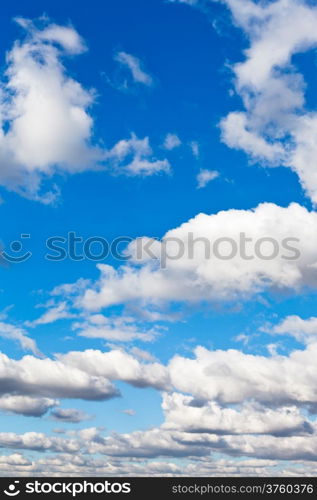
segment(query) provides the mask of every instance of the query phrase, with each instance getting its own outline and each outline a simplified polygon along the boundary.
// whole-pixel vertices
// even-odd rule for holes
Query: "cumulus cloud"
[[[168,0],[169,3],[183,3],[191,5],[195,5],[198,4],[199,0]]]
[[[69,174],[94,169],[108,168],[113,172],[132,176],[141,175],[147,176],[159,172],[170,172],[170,165],[167,159],[156,159],[147,137],[139,140],[133,133],[130,139],[123,139],[109,149],[99,147],[93,137],[94,120],[90,110],[95,98],[94,91],[85,89],[82,85],[68,74],[65,64],[66,58],[79,55],[86,51],[85,43],[73,27],[57,25],[44,18],[33,21],[18,17],[16,21],[25,32],[25,36],[15,42],[8,53],[2,79],[0,110],[0,185],[24,196],[47,204],[54,202],[59,195],[59,188],[54,182],[47,188],[48,182],[54,175],[65,172]],[[142,70],[139,59],[124,52],[116,54],[116,59],[130,71],[134,81],[148,85],[152,85],[152,78]]]
[[[305,319],[295,315],[291,315],[283,319],[282,321],[275,325],[265,325],[260,329],[267,333],[274,335],[288,335],[294,337],[298,341],[305,344],[317,341],[317,317],[312,317]]]
[[[156,326],[146,329],[136,323],[134,319],[130,317],[107,317],[101,314],[95,314],[88,316],[84,322],[77,322],[73,324],[72,328],[77,331],[78,335],[84,337],[92,339],[97,338],[115,342],[129,342],[133,340],[138,340],[146,342],[152,342],[160,333],[160,328]]]
[[[200,147],[198,142],[196,141],[191,141],[189,144],[189,146],[193,155],[196,159],[199,158],[200,154]]]
[[[190,458],[194,463],[186,465],[180,469],[184,475],[198,475],[203,471],[208,475],[207,471],[217,470],[221,471],[223,466],[230,476],[230,470],[238,474],[243,474],[242,470],[259,470],[263,467],[273,467],[278,464],[272,457],[282,460],[316,460],[317,452],[317,445],[316,434],[281,437],[270,435],[255,435],[251,434],[235,435],[219,435],[208,433],[191,433],[155,428],[144,431],[135,431],[129,434],[114,434],[104,437],[98,428],[90,428],[75,432],[71,431],[70,436],[60,437],[52,437],[42,433],[30,432],[22,434],[10,433],[0,433],[0,447],[27,450],[32,450],[59,453],[58,458],[47,455],[43,458],[48,469],[55,464],[60,466],[63,460],[63,454],[71,454],[69,462],[82,467],[82,471],[87,467],[89,472],[89,463],[94,460],[97,468],[104,466],[104,460],[90,456],[98,454],[107,456],[107,462],[119,466],[111,468],[114,475],[120,475],[124,472],[120,468],[123,459],[133,459],[124,470],[135,470],[128,467],[140,463],[140,460],[164,457],[175,458]],[[212,451],[219,454],[250,457],[252,460],[242,460],[228,461],[224,458],[216,462],[211,459]],[[168,470],[163,466],[159,468],[153,464],[151,471],[163,474],[173,470],[173,462]],[[151,470],[150,461],[147,470]],[[195,467],[195,458],[198,460]],[[199,465],[204,466],[200,470]]]
[[[56,189],[43,193],[41,188],[43,181],[57,172],[75,173],[92,167],[100,158],[100,151],[92,145],[92,136],[93,120],[88,110],[93,101],[93,94],[68,75],[62,59],[69,56],[80,54],[86,50],[84,43],[74,28],[49,24],[48,20],[41,20],[35,23],[19,17],[16,22],[25,30],[26,37],[16,41],[7,55],[7,65],[5,70],[0,109],[1,120],[0,127],[0,184],[33,199],[38,199],[46,203],[52,202],[57,193]]]
[[[255,161],[261,161],[270,166],[284,165],[289,167],[296,172],[303,187],[314,203],[317,203],[317,171],[315,165],[317,146],[317,115],[315,111],[308,109],[305,99],[305,80],[295,67],[293,56],[315,48],[317,44],[317,36],[315,27],[317,22],[317,7],[308,2],[297,0],[280,0],[260,3],[250,0],[223,0],[231,11],[235,24],[243,30],[249,40],[249,47],[244,51],[245,61],[234,64],[233,69],[235,77],[235,89],[242,99],[245,110],[231,112],[221,123],[223,141],[230,147],[242,149]]]
[[[145,71],[142,66],[141,60],[135,56],[123,51],[119,51],[114,56],[114,60],[120,64],[123,67],[129,70],[133,80],[136,83],[142,84],[146,86],[153,86],[153,80],[152,76]]]
[[[290,290],[297,293],[305,286],[316,287],[317,281],[316,260],[317,236],[317,214],[294,203],[285,208],[269,203],[264,203],[251,210],[234,210],[222,211],[214,215],[200,214],[165,234],[161,241],[141,238],[131,243],[126,252],[131,256],[130,262],[116,269],[108,265],[99,264],[100,278],[94,283],[80,289],[75,300],[76,306],[95,311],[117,304],[133,302],[142,306],[151,305],[157,306],[171,302],[183,301],[188,302],[218,302],[236,299],[242,300],[264,291]]]
[[[139,139],[134,135],[129,139],[119,141],[111,150],[102,149],[96,145],[93,136],[94,121],[90,109],[94,101],[94,92],[86,89],[77,81],[68,75],[64,60],[68,57],[79,55],[87,50],[85,44],[73,26],[58,26],[45,18],[34,21],[17,17],[17,22],[25,32],[25,36],[15,42],[7,55],[1,90],[0,117],[0,185],[26,197],[46,203],[53,203],[60,191],[54,182],[51,188],[46,188],[47,181],[56,174],[65,172],[69,174],[109,166],[115,171],[129,175],[149,175],[161,171],[169,172],[170,166],[167,159],[158,160],[154,157],[148,138]],[[121,51],[117,56],[117,60],[129,68],[135,81],[150,85],[152,81],[151,77],[142,71],[138,59]]]
[[[140,139],[134,134],[133,133],[129,139],[123,139],[116,143],[113,148],[107,151],[105,155],[107,161],[114,173],[127,175],[130,176],[150,176],[162,172],[169,173],[171,168],[169,161],[166,159],[159,160],[153,156],[153,151],[148,137]]]
[[[198,174],[196,178],[197,180],[197,188],[203,188],[211,181],[219,177],[219,172],[212,170],[205,169],[201,169]]]
[[[51,437],[43,433],[33,432],[29,432],[22,434],[12,433],[14,432],[8,433],[2,432],[0,435],[0,448],[8,448],[33,450],[41,452],[48,451],[71,453],[77,453],[82,447],[82,442],[78,439],[65,439],[58,437]]]
[[[60,361],[47,358],[43,359],[39,359],[32,356],[25,356],[19,360],[14,360],[2,353],[0,355],[0,393],[5,394],[9,393],[18,395],[41,396],[52,398],[77,398],[91,400],[103,400],[120,395],[118,391],[109,380],[104,377],[93,376],[80,369],[73,366],[68,366]]]
[[[172,385],[179,391],[193,395],[198,400],[212,400],[222,404],[235,404],[254,400],[262,404],[275,406],[284,405],[307,405],[316,403],[316,393],[315,389],[317,381],[315,377],[314,365],[317,352],[317,343],[309,345],[305,350],[294,350],[288,356],[274,355],[267,357],[258,355],[246,354],[240,351],[232,349],[211,351],[201,347],[195,348],[195,359],[176,356],[169,362],[169,373]]]
[[[75,409],[71,409],[55,408],[51,413],[51,417],[52,415],[53,419],[61,422],[72,423],[79,423],[90,419],[92,417],[86,413],[86,412]]]
[[[0,410],[8,412],[27,416],[40,417],[44,415],[50,409],[60,403],[56,400],[49,398],[37,398],[26,396],[12,395],[8,394],[0,397]]]
[[[155,356],[154,356],[149,352],[134,346],[135,347],[132,347],[130,351],[133,356],[141,360],[142,361],[154,361],[156,360]]]

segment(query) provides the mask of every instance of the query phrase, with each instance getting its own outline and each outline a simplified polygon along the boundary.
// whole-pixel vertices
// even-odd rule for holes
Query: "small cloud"
[[[132,409],[128,409],[124,410],[121,412],[130,416],[134,416],[136,413],[136,411]]]
[[[153,86],[153,79],[143,68],[140,59],[133,55],[123,51],[119,51],[114,56],[114,60],[120,64],[121,66],[126,68],[130,71],[132,78],[135,83],[139,83],[148,86]]]
[[[53,428],[52,431],[53,432],[57,434],[65,434],[66,432],[66,430],[65,429],[57,428]]]
[[[17,341],[22,349],[31,351],[34,355],[42,357],[42,354],[38,348],[36,343],[33,339],[29,337],[25,329],[6,322],[0,321],[0,337],[5,339]]]
[[[79,423],[83,421],[89,420],[93,417],[92,416],[82,411],[75,409],[67,409],[57,408],[51,412],[51,417],[55,420],[61,421],[69,423]]]
[[[66,302],[62,302],[49,308],[44,314],[35,320],[31,321],[26,321],[24,325],[31,327],[36,327],[34,326],[49,324],[57,321],[61,319],[67,319],[75,317],[67,310],[67,306]]]
[[[203,188],[211,181],[219,177],[219,172],[213,170],[201,169],[196,178],[197,180],[197,188]]]
[[[170,151],[180,146],[181,145],[181,141],[179,137],[175,134],[171,133],[168,133],[164,139],[163,148]]]
[[[196,141],[191,141],[189,144],[190,147],[193,155],[195,158],[199,158],[200,152],[199,147],[199,143]]]
[[[59,400],[44,397],[40,398],[22,395],[6,394],[0,397],[0,410],[6,412],[27,416],[37,417],[41,417],[49,410],[53,407],[59,404]]]

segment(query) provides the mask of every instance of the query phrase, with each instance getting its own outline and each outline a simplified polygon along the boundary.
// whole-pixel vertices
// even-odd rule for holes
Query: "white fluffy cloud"
[[[35,341],[29,337],[25,329],[16,326],[6,322],[0,321],[0,337],[7,339],[14,340],[18,342],[22,348],[22,349],[30,351],[34,354],[40,356],[41,354],[37,346]]]
[[[238,475],[247,476],[252,475],[271,476],[280,475],[280,470],[276,468],[276,462],[269,460],[251,459],[235,461],[223,458],[216,462],[210,459],[208,461],[203,458],[199,460],[194,460],[181,466],[171,460],[145,460],[139,461],[105,457],[100,458],[68,453],[62,453],[51,455],[46,455],[36,460],[27,457],[21,454],[16,453],[9,455],[0,456],[1,472],[6,473],[14,473],[15,477],[24,475],[42,477],[49,475],[54,477],[75,476],[83,477],[84,475],[91,476],[160,476],[209,476],[214,475],[219,476]],[[312,464],[305,463],[307,470],[312,471],[316,470]],[[288,468],[293,472],[285,475],[296,475],[296,465]],[[311,476],[316,475],[311,472]]]
[[[117,349],[106,352],[96,350],[76,351],[71,351],[65,354],[56,355],[55,359],[46,358],[40,359],[30,355],[17,360],[11,358],[0,352],[0,409],[12,411],[16,408],[26,408],[25,413],[42,413],[34,408],[42,408],[57,405],[51,398],[68,398],[101,401],[121,395],[111,381],[123,381],[140,388],[149,387],[168,390],[170,386],[168,371],[166,367],[156,362],[139,361],[136,357],[122,350]],[[15,411],[20,413],[24,411]]]
[[[203,188],[211,181],[215,179],[219,176],[219,172],[212,170],[205,169],[201,169],[198,174],[196,178],[197,180],[197,188]]]
[[[285,356],[275,354],[269,357],[247,354],[237,350],[219,350],[211,351],[201,347],[195,348],[195,359],[176,356],[169,362],[169,373],[172,385],[179,391],[193,395],[198,400],[212,400],[222,404],[242,403],[249,400],[273,406],[294,404],[303,405],[316,404],[317,400],[316,390],[317,376],[314,368],[317,351],[317,343],[309,345],[305,350],[296,350]]]
[[[64,61],[67,56],[79,55],[86,50],[85,44],[73,26],[61,26],[54,24],[43,18],[33,22],[23,18],[16,18],[17,23],[25,30],[25,37],[16,41],[8,53],[1,92],[0,115],[0,185],[32,199],[38,200],[44,203],[52,203],[60,193],[56,184],[46,191],[45,182],[55,174],[65,172],[69,174],[108,166],[113,172],[128,175],[151,175],[160,171],[169,172],[170,165],[167,159],[160,160],[155,158],[148,138],[139,139],[134,135],[129,139],[119,141],[111,150],[102,149],[95,144],[93,137],[94,121],[89,109],[94,102],[94,92],[86,89],[77,81],[68,75]],[[138,59],[121,51],[116,58],[129,68],[135,81],[150,85],[152,81],[151,77],[142,71]]]
[[[168,0],[168,2],[173,3],[183,3],[191,5],[195,5],[198,4],[199,0]]]
[[[64,476],[103,475],[111,476],[134,475],[159,475],[212,476],[210,475],[274,476],[278,475],[295,476],[311,475],[316,475],[316,466],[310,460],[316,460],[316,437],[308,436],[278,438],[271,436],[220,436],[205,434],[192,434],[177,432],[171,433],[161,428],[143,432],[136,432],[104,438],[97,429],[92,428],[73,434],[72,438],[53,438],[41,433],[32,432],[23,434],[7,433],[0,433],[0,446],[16,449],[46,451],[45,455],[35,460],[17,453],[0,457],[1,471],[9,471],[19,475],[47,476],[48,472],[54,476]],[[295,460],[292,464],[266,458],[258,458],[265,455],[270,456],[276,452],[281,460]],[[227,458],[226,454],[232,455],[243,454],[251,458],[241,459]],[[184,457],[182,465],[172,460],[179,457]],[[164,455],[169,460],[151,460]],[[297,463],[296,454],[302,457],[303,462]],[[214,460],[211,452],[216,452],[219,458]],[[96,452],[106,456],[90,456]]]
[[[60,26],[43,21],[36,23],[20,18],[16,20],[27,34],[21,41],[16,41],[7,55],[7,64],[0,108],[1,123],[0,136],[0,182],[3,186],[21,193],[28,197],[48,203],[52,201],[56,193],[52,191],[42,194],[41,189],[42,181],[60,170],[72,173],[91,168],[100,158],[100,152],[91,144],[93,120],[87,110],[93,101],[93,94],[82,87],[80,83],[68,76],[62,58],[79,54],[85,51],[85,45],[73,27]]]
[[[178,147],[182,144],[180,139],[177,134],[169,133],[168,133],[165,138],[163,144],[163,148],[170,151]]]
[[[79,423],[90,419],[92,417],[83,411],[71,408],[70,409],[56,408],[51,412],[51,416],[56,420],[60,422],[75,423]]]
[[[11,374],[10,389],[40,394],[42,390],[60,397],[83,397],[94,399],[92,395],[74,395],[74,383],[69,374],[74,374],[79,390],[83,391],[83,385],[77,378],[83,374],[95,380],[121,380],[139,387],[152,387],[166,391],[173,388],[174,392],[164,392],[162,406],[165,416],[164,422],[161,427],[124,434],[103,435],[101,430],[94,428],[68,432],[68,436],[55,438],[34,432],[24,434],[0,433],[0,446],[9,448],[80,454],[80,460],[86,460],[88,455],[99,454],[114,458],[151,459],[161,457],[180,458],[196,457],[200,461],[207,460],[206,467],[211,467],[210,454],[214,452],[242,457],[248,456],[254,459],[303,460],[317,460],[317,429],[315,420],[309,415],[316,407],[316,389],[315,363],[317,348],[316,342],[301,350],[295,350],[287,356],[272,355],[268,357],[247,354],[234,350],[223,350],[211,351],[201,347],[195,348],[195,357],[174,356],[166,367],[155,362],[141,363],[123,351],[102,352],[98,351],[70,352],[59,356],[57,361],[29,359],[7,364],[6,373]],[[6,393],[0,400],[0,409],[38,416],[59,402],[48,398],[35,398],[11,395]],[[60,421],[73,422],[82,421],[86,416],[73,409],[54,409],[52,416]],[[14,363],[18,364],[25,386],[12,384]],[[192,466],[182,468],[182,472],[192,476],[199,470]],[[68,393],[57,386],[57,378],[62,379]],[[60,377],[51,374],[63,365]],[[32,371],[38,375],[36,381],[32,382]],[[266,466],[274,466],[275,462],[266,462]],[[119,469],[114,468],[113,473],[118,474]]]
[[[234,64],[235,84],[236,91],[242,98],[245,110],[230,113],[221,123],[223,141],[231,147],[242,149],[256,161],[264,161],[266,165],[276,166],[280,165],[289,166],[298,174],[301,184],[313,201],[317,203],[317,172],[315,161],[317,150],[317,115],[315,111],[307,109],[305,101],[305,82],[303,76],[297,72],[292,59],[294,55],[315,48],[317,44],[316,24],[317,20],[317,7],[308,2],[297,0],[281,0],[259,3],[252,0],[223,0],[232,12],[234,23],[244,31],[249,40],[249,46],[245,51],[245,61]]]
[[[44,415],[50,409],[59,404],[59,401],[49,398],[36,398],[27,396],[13,395],[9,395],[0,396],[0,410],[7,412],[14,413],[26,416],[40,417]]]
[[[266,434],[279,435],[294,434],[298,435],[302,433],[306,434],[314,430],[296,407],[283,407],[276,410],[264,407],[256,403],[251,403],[245,404],[236,408],[224,408],[214,401],[209,401],[202,405],[192,397],[177,393],[164,394],[162,407],[165,415],[165,420],[162,428],[170,430],[180,430],[186,432],[224,434]]]
[[[107,265],[98,265],[101,275],[98,281],[80,290],[76,300],[76,305],[94,311],[116,304],[132,302],[140,303],[143,309],[145,304],[163,304],[167,302],[180,301],[196,302],[200,301],[217,302],[237,298],[241,300],[254,294],[272,290],[289,290],[298,292],[304,286],[317,287],[317,214],[295,203],[286,208],[265,202],[252,210],[233,210],[223,211],[213,215],[200,214],[165,234],[161,241],[142,238],[133,242],[126,251],[134,256],[130,263],[115,269]]]

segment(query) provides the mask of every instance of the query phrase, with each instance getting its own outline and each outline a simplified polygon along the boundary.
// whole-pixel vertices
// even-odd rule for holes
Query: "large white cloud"
[[[72,325],[72,329],[77,330],[79,336],[80,336],[92,339],[102,339],[117,342],[129,342],[134,340],[138,340],[146,342],[151,342],[160,334],[160,328],[153,326],[145,330],[140,324],[139,326],[132,317],[107,317],[101,314],[94,314],[89,316],[83,322],[76,322]]]
[[[74,423],[79,423],[90,419],[92,417],[91,416],[83,411],[71,408],[63,409],[65,408],[55,408],[51,413],[51,417],[56,420],[61,422]]]
[[[117,269],[103,264],[98,265],[101,275],[97,282],[79,288],[75,303],[77,307],[96,311],[115,304],[134,302],[139,302],[143,309],[146,304],[159,304],[176,301],[199,302],[197,301],[215,302],[246,298],[264,291],[290,290],[297,293],[306,286],[317,287],[317,214],[294,203],[285,208],[269,203],[264,203],[252,210],[233,210],[223,211],[213,215],[200,214],[176,228],[167,232],[160,241],[142,238],[131,243],[127,251],[133,257],[129,263],[121,266]],[[69,294],[66,288],[59,288],[59,292],[73,300],[74,286]]]
[[[213,400],[222,403],[239,403],[249,400],[253,400],[274,406],[289,404],[315,404],[317,400],[317,375],[314,367],[317,353],[317,343],[310,344],[305,350],[294,350],[288,356],[274,355],[267,357],[258,355],[246,354],[240,351],[232,349],[211,351],[201,347],[196,347],[194,360],[177,355],[170,361],[169,372],[173,386],[179,391],[190,394],[201,400]]]
[[[287,317],[282,320],[277,324],[273,325],[268,324],[263,326],[261,330],[267,333],[274,335],[288,335],[295,338],[298,341],[305,344],[310,343],[315,343],[317,339],[317,317],[311,317],[307,319],[304,319],[296,315],[292,315]]]
[[[19,360],[13,360],[4,354],[0,354],[0,393],[4,395],[9,394],[18,395],[42,396],[52,398],[76,398],[92,400],[102,400],[116,396],[120,393],[107,378],[94,376],[88,374],[82,369],[66,365],[60,361],[47,358],[43,359],[39,359],[32,356],[25,356]]]
[[[7,55],[6,81],[2,89],[0,145],[0,183],[6,187],[22,193],[27,196],[47,202],[53,201],[54,193],[50,191],[41,197],[41,183],[44,177],[51,176],[57,171],[76,172],[91,168],[100,157],[100,151],[91,145],[93,121],[88,110],[93,101],[93,94],[83,88],[79,82],[68,76],[62,58],[79,54],[85,51],[85,45],[73,27],[65,27],[45,22],[38,26],[27,20],[19,18],[17,22],[26,30],[26,37],[21,41],[16,41]]]

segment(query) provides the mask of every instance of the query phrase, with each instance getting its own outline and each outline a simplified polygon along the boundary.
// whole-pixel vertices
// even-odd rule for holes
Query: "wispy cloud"
[[[218,171],[205,169],[201,169],[196,178],[197,180],[197,188],[203,188],[210,182],[215,179],[220,175]]]
[[[70,423],[78,423],[89,420],[93,417],[92,416],[83,411],[71,408],[70,409],[56,408],[50,414],[53,419],[59,421],[59,422]]]

